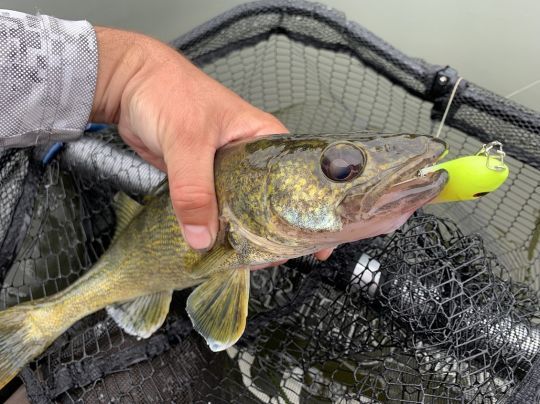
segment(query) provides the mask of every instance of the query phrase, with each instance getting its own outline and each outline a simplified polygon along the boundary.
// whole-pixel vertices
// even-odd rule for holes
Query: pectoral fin
[[[172,297],[172,291],[166,291],[142,296],[131,301],[113,305],[107,307],[107,312],[123,330],[125,330],[128,334],[144,338],[150,337],[163,323],[168,313],[170,304]]]
[[[249,292],[249,268],[244,268],[221,271],[217,273],[210,279],[196,288],[189,296],[186,309],[196,331],[204,337],[211,350],[215,352],[224,350],[235,344],[241,336],[245,328],[248,308]]]

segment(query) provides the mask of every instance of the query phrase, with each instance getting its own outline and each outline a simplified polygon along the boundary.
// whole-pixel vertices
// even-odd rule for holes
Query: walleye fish
[[[213,351],[221,351],[233,345],[241,336],[245,328],[249,295],[250,267],[305,255],[343,243],[392,232],[403,224],[414,211],[435,198],[445,185],[449,175],[443,170],[418,177],[419,170],[436,162],[446,150],[445,142],[425,136],[354,133],[318,135],[274,135],[230,144],[220,149],[215,158],[215,184],[220,214],[220,229],[216,244],[210,251],[204,253],[191,250],[183,239],[167,191],[153,197],[142,207],[123,193],[116,197],[117,230],[110,247],[87,273],[64,290],[54,295],[15,306],[0,312],[0,388],[8,382],[30,361],[36,358],[58,337],[78,320],[103,308],[129,334],[147,338],[162,325],[168,312],[173,291],[197,286],[189,296],[186,309],[195,329],[203,336]]]

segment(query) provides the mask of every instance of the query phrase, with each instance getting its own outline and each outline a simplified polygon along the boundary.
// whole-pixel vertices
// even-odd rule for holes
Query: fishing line
[[[463,77],[459,77],[455,84],[453,88],[447,105],[445,110],[441,121],[439,127],[435,136],[435,139],[439,137],[443,127],[449,111],[454,98],[457,91],[457,89]]]
[[[506,98],[510,98],[523,92],[539,84],[540,84],[540,79],[535,81],[534,81],[525,86],[518,89],[506,95]]]
[[[438,128],[435,138],[439,137],[451,106],[459,85],[463,77],[460,76],[456,82],[453,88],[446,108],[441,121]],[[539,84],[540,84],[540,79],[530,83],[525,86],[514,91],[505,96],[506,98],[510,98],[527,90]]]

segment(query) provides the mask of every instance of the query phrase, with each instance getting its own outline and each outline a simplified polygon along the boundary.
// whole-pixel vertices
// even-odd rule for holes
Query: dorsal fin
[[[124,230],[133,219],[134,217],[138,215],[143,208],[143,205],[141,205],[131,198],[126,194],[122,192],[119,192],[114,199],[113,205],[115,209],[116,219],[116,226],[115,235],[113,239],[114,241],[120,233]]]

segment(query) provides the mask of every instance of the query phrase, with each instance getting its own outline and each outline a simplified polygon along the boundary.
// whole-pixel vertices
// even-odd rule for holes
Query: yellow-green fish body
[[[216,245],[206,253],[191,250],[183,239],[167,193],[151,197],[143,207],[121,193],[117,198],[117,231],[111,246],[89,272],[64,290],[52,296],[18,305],[0,312],[0,388],[16,375],[23,366],[43,352],[53,341],[78,320],[104,307],[117,323],[130,334],[148,338],[165,320],[173,291],[199,285],[189,296],[186,308],[195,328],[215,351],[226,349],[239,339],[245,327],[249,289],[249,270],[251,266],[304,255],[345,242],[391,232],[401,225],[417,209],[436,197],[447,181],[447,173],[443,171],[417,177],[420,168],[433,164],[444,152],[446,147],[443,142],[425,136],[403,135],[388,136],[357,133],[338,135],[278,135],[230,144],[217,152],[215,163],[215,182],[220,214],[220,231]]]

